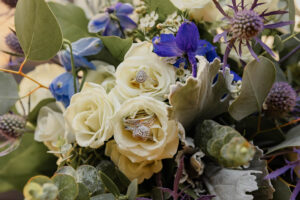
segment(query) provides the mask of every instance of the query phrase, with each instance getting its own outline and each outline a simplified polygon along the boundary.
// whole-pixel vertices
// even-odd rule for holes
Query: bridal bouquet
[[[194,199],[201,200],[295,200],[300,198],[300,117],[299,93],[300,89],[300,37],[299,32],[300,2],[291,0],[77,0],[70,1],[19,0],[1,0],[14,11],[15,25],[5,39],[8,48],[1,50],[11,56],[10,62],[0,70],[0,191],[22,190],[25,200],[136,200]]]

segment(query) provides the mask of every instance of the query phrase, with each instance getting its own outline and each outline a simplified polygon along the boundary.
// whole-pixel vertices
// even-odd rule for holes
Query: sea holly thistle
[[[234,12],[233,16],[231,16],[225,12],[217,0],[212,0],[220,12],[224,15],[225,19],[229,21],[229,28],[226,28],[222,33],[215,36],[214,38],[214,42],[218,41],[223,37],[227,45],[223,59],[224,67],[226,67],[228,63],[227,64],[228,57],[233,47],[239,55],[242,56],[242,46],[245,45],[247,46],[252,56],[258,61],[260,60],[254,51],[251,45],[251,40],[253,39],[263,47],[270,55],[274,56],[273,51],[259,38],[259,34],[266,28],[273,29],[287,25],[289,25],[294,22],[289,21],[273,23],[274,24],[265,24],[267,21],[265,17],[275,15],[288,13],[285,11],[277,11],[267,12],[267,9],[261,13],[256,12],[254,9],[264,4],[257,2],[260,0],[254,0],[251,6],[247,7],[245,4],[244,0],[242,0],[240,4],[236,4],[236,0],[232,0],[232,5],[228,5]],[[238,45],[238,50],[235,45],[237,41]],[[229,38],[227,41],[227,37]]]

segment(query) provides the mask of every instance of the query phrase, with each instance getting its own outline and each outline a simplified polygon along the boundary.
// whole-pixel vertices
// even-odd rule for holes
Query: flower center
[[[151,127],[154,123],[156,119],[156,118],[154,114],[149,115],[143,110],[138,112],[137,113],[134,118],[127,117],[123,119],[123,123],[125,127],[125,130],[131,131],[134,138],[144,141],[150,140],[151,141],[153,140],[153,136],[151,132]]]
[[[259,16],[259,14],[252,10],[241,10],[243,11],[238,11],[235,15],[231,23],[231,29],[234,38],[245,39],[250,39],[258,35],[263,29],[264,23],[263,18]]]

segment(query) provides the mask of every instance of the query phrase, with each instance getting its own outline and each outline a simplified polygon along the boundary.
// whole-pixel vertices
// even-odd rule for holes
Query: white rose
[[[178,126],[176,121],[168,119],[168,106],[164,103],[153,98],[144,96],[134,98],[130,99],[124,102],[114,116],[112,122],[114,125],[114,138],[121,154],[126,155],[131,162],[142,162],[148,160],[159,160],[167,158],[172,158],[177,151],[178,145]]]
[[[40,110],[37,121],[37,126],[35,130],[34,140],[41,142],[44,142],[49,149],[53,151],[57,151],[63,143],[64,141],[65,130],[65,126],[64,119],[62,113],[58,112],[55,111],[48,107],[44,107]]]
[[[110,123],[110,119],[114,113],[114,109],[112,104],[107,94],[103,87],[97,84],[87,82],[84,86],[81,92],[76,94],[72,96],[71,101],[69,106],[64,114],[64,117],[68,127],[75,136],[76,141],[80,146],[85,147],[97,148],[103,145],[105,141],[112,137],[113,133],[112,131],[112,127]]]
[[[65,69],[58,65],[54,64],[50,64],[46,63],[48,64],[44,64],[36,66],[34,70],[26,74],[30,77],[34,79],[44,85],[48,87],[50,85],[54,78],[65,72]],[[30,95],[30,110],[31,112],[39,102],[45,99],[50,98],[54,98],[49,90],[44,88],[41,88],[36,91]],[[23,78],[19,85],[19,96],[22,97],[26,95],[38,87],[38,85],[30,80],[25,78]],[[29,97],[22,98],[22,100],[25,109],[25,114],[29,113],[28,103],[29,99]],[[20,103],[16,103],[16,108],[19,113],[23,113],[23,111],[22,107]]]
[[[213,0],[170,0],[178,9],[182,10],[196,8],[203,8]]]
[[[132,46],[125,56],[124,60],[118,67],[116,73],[116,81],[117,85],[114,89],[119,95],[121,101],[142,95],[150,96],[156,98],[160,100],[164,100],[167,98],[166,96],[169,92],[170,85],[175,83],[175,71],[174,67],[162,61],[161,58],[151,51],[154,49],[152,43],[146,42],[134,44]]]
[[[89,70],[85,81],[90,82],[96,83],[100,85],[105,89],[107,93],[114,87],[116,83],[115,76],[115,68],[114,66],[104,62],[100,61],[93,61],[92,63],[96,66],[96,70]]]
[[[158,173],[162,168],[162,160],[146,161],[135,163],[131,162],[126,156],[121,154],[118,149],[117,143],[113,140],[106,144],[105,153],[108,157],[109,156],[116,166],[118,166],[119,170],[125,174],[130,180],[137,179],[139,184],[143,182],[145,178],[146,179],[149,179],[154,173]]]

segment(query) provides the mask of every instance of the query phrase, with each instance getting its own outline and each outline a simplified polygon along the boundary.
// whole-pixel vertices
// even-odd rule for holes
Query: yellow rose
[[[30,77],[36,80],[42,84],[48,87],[50,85],[54,78],[65,72],[65,69],[58,65],[54,64],[50,64],[46,63],[48,64],[43,64],[35,67],[35,69],[27,74]],[[32,94],[31,93],[30,100],[30,111],[32,111],[39,102],[45,99],[50,98],[54,98],[49,90],[44,88],[40,88]],[[19,96],[22,97],[26,95],[37,87],[38,87],[38,85],[30,80],[25,78],[23,78],[19,86]],[[29,110],[28,105],[29,97],[27,97],[22,99],[23,104],[25,108],[25,114],[28,114]],[[16,105],[17,110],[19,113],[23,113],[23,111],[22,107],[19,102]]]
[[[114,116],[112,120],[114,127],[114,138],[118,146],[118,148],[121,154],[126,155],[131,162],[142,162],[148,160],[159,160],[167,158],[172,158],[177,151],[178,143],[178,126],[176,121],[168,118],[168,106],[164,103],[153,98],[144,96],[134,98],[130,99],[124,102]]]
[[[37,126],[35,130],[34,140],[41,142],[44,142],[47,147],[51,150],[53,151],[57,151],[60,147],[62,144],[64,140],[65,130],[65,124],[64,119],[62,113],[58,112],[55,111],[48,107],[44,107],[40,110],[37,121]]]
[[[106,144],[105,154],[110,157],[116,166],[118,166],[119,170],[127,176],[130,180],[137,179],[139,184],[143,182],[145,178],[146,179],[149,179],[154,173],[158,173],[162,168],[162,164],[161,160],[150,161],[146,161],[135,163],[131,162],[126,156],[121,154],[118,149],[118,147],[115,141],[113,140]]]
[[[114,109],[112,104],[107,94],[103,87],[97,84],[87,82],[84,86],[81,92],[74,95],[71,99],[70,106],[65,110],[64,117],[68,127],[75,136],[76,141],[80,146],[85,147],[97,148],[103,145],[105,141],[112,137],[113,134],[110,119],[114,113]]]
[[[144,42],[140,43],[134,44],[132,46],[125,56],[124,60],[118,67],[116,73],[116,85],[114,89],[119,95],[121,103],[127,99],[135,97],[142,95],[153,97],[160,100],[164,100],[167,98],[166,96],[169,92],[170,85],[175,83],[175,71],[174,67],[162,61],[161,58],[151,51],[154,49],[152,44],[148,42]]]

